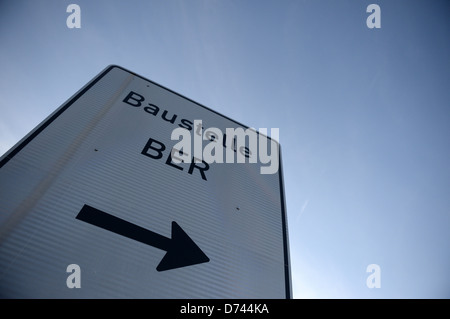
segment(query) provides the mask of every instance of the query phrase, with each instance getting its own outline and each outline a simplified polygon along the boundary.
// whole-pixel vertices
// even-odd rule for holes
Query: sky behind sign
[[[109,64],[117,64],[165,86],[241,123],[257,128],[279,128],[279,138],[282,149],[288,220],[294,298],[316,297],[407,298],[450,297],[450,232],[450,168],[448,164],[450,145],[450,23],[448,17],[450,5],[447,1],[341,1],[4,1],[0,2],[0,111],[0,153],[4,153],[66,100]],[[381,28],[368,29],[366,8],[373,2],[381,8]],[[81,28],[68,28],[66,8],[74,2],[81,8]],[[381,288],[369,288],[365,282],[370,274],[366,270],[371,263],[379,265],[381,272]]]

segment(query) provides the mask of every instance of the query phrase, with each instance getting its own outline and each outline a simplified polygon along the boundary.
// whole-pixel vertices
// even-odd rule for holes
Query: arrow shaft
[[[135,240],[152,246],[159,249],[166,251],[170,248],[170,239],[161,235],[139,226],[124,220],[85,204],[76,217],[78,219],[96,226],[110,231],[115,233]]]

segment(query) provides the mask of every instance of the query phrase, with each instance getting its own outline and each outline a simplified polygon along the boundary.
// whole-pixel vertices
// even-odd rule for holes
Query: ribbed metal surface
[[[201,119],[205,128],[214,126],[223,130],[227,127],[238,127],[236,123],[165,89],[114,66],[97,82],[83,91],[66,109],[8,161],[3,160],[0,174],[0,296],[18,298],[285,298],[289,280],[286,276],[285,265],[282,201],[279,174],[260,175],[259,164],[212,164],[207,173],[207,181],[202,180],[198,172],[188,173],[188,163],[182,171],[165,164],[168,149],[162,159],[156,160],[140,154],[150,137],[162,142],[169,148],[177,142],[170,140],[170,134],[182,118],[192,120]],[[164,251],[80,221],[75,218],[85,203],[135,224],[170,238],[172,221],[176,221],[209,258],[209,262],[157,273],[156,267],[164,255]],[[130,91],[139,92],[152,100],[146,101],[162,107],[157,116],[145,112],[142,107],[132,107],[122,101]],[[75,263],[81,267],[81,289],[69,289],[66,285],[66,266]],[[161,114],[165,109],[169,118],[175,113],[178,117],[174,125],[161,119]]]

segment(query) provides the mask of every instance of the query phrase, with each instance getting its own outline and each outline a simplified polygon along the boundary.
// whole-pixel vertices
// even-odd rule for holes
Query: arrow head
[[[174,220],[172,223],[172,236],[170,241],[170,245],[165,255],[157,267],[157,271],[163,271],[198,264],[208,262],[210,260],[195,243]]]

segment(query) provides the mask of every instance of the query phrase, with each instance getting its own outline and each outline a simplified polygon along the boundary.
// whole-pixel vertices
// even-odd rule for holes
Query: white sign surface
[[[204,128],[215,127],[225,132],[226,128],[246,127],[172,91],[118,66],[109,66],[37,127],[0,159],[0,297],[5,298],[291,298],[287,227],[281,166],[276,174],[260,174],[261,163],[208,163],[195,161],[176,164],[170,151],[177,141],[171,139],[171,132],[179,126],[195,133],[194,120],[201,120]]]

